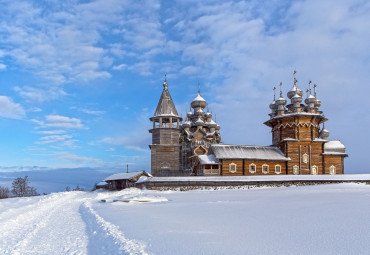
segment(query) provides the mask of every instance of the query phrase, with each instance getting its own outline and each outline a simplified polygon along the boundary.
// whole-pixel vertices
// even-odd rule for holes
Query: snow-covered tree
[[[16,178],[12,183],[12,188],[11,192],[12,192],[14,196],[19,197],[35,196],[39,195],[34,187],[30,186],[29,187],[29,183],[28,176],[23,177],[25,178],[20,177]]]
[[[8,187],[1,187],[0,185],[0,199],[7,198],[9,197],[10,193],[10,191]]]

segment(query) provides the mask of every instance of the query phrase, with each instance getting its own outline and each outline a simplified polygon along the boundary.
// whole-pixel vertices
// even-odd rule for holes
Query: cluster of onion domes
[[[204,112],[204,110],[207,106],[207,103],[205,99],[200,95],[200,91],[198,91],[198,93],[191,103],[191,108],[193,108],[193,112],[191,109],[187,114],[187,118],[185,122],[181,125],[181,128],[188,130],[192,127],[198,127],[203,128],[209,129],[206,131],[213,132],[220,129],[220,127],[212,118],[212,114],[207,108],[207,112]]]
[[[299,89],[297,84],[298,82],[295,76],[297,71],[294,71],[294,83],[293,87],[287,94],[288,99],[292,102],[286,106],[287,101],[282,94],[282,83],[280,83],[280,96],[276,101],[275,96],[275,87],[274,90],[274,98],[273,102],[269,106],[272,112],[271,117],[279,116],[283,115],[287,113],[299,113],[303,112],[312,113],[316,113],[320,114],[323,113],[318,110],[321,105],[321,101],[317,99],[316,94],[316,83],[314,86],[314,95],[312,95],[311,90],[311,80],[309,83],[309,88],[307,91],[307,97],[303,102],[307,105],[302,104],[303,98],[303,90]]]

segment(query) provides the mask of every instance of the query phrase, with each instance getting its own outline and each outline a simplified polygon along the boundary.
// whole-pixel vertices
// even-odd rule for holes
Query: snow
[[[210,164],[220,164],[217,159],[216,159],[214,155],[199,155],[198,158],[199,160],[201,165]]]
[[[277,147],[269,146],[261,146],[239,145],[215,144],[211,145],[212,153],[214,153],[217,159],[262,159],[275,160],[279,160],[286,161],[291,159],[286,157],[285,157],[283,153]]]
[[[132,178],[136,176],[144,173],[144,171],[139,171],[137,172],[122,173],[118,173],[111,175],[104,179],[105,183],[106,181],[119,180],[124,180]]]
[[[250,183],[257,182],[268,182],[291,181],[370,181],[370,174],[347,174],[343,175],[273,175],[241,176],[194,176],[172,177],[151,177],[146,180],[152,182],[174,181],[178,182],[181,181],[185,182],[200,181],[223,182],[246,182]]]
[[[220,190],[166,191],[157,191],[130,189],[114,192],[103,191],[87,192],[78,191],[55,193],[50,195],[30,198],[14,198],[0,200],[0,254],[195,254],[369,254],[370,228],[370,185],[350,183],[324,185]]]

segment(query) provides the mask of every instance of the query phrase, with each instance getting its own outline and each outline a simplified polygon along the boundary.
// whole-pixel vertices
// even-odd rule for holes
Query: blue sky
[[[2,0],[0,4],[0,137],[0,173],[27,170],[37,171],[59,169],[88,169],[111,172],[122,170],[127,163],[131,170],[150,170],[150,152],[148,146],[151,140],[148,130],[151,126],[148,118],[153,114],[162,90],[162,84],[166,72],[170,91],[179,112],[184,115],[197,92],[199,81],[203,97],[208,101],[211,112],[216,114],[224,143],[259,145],[269,145],[271,141],[270,129],[262,124],[268,119],[269,105],[273,96],[272,88],[282,82],[284,95],[293,85],[293,69],[297,70],[298,86],[305,91],[310,79],[318,85],[318,97],[323,103],[321,108],[328,120],[326,127],[331,133],[330,139],[339,139],[346,145],[349,156],[345,161],[346,173],[362,173],[370,171],[370,162],[367,158],[370,97],[370,2],[361,0],[347,1],[183,1],[124,1],[120,0],[70,1],[43,0],[33,1],[19,1]]]

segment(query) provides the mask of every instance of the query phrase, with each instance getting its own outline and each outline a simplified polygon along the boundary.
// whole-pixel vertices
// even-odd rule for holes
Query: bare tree
[[[29,186],[29,183],[28,176],[23,177],[25,178],[20,177],[16,178],[12,183],[12,188],[11,192],[12,192],[14,196],[19,197],[35,196],[39,195],[34,187]]]
[[[0,185],[0,199],[7,198],[10,196],[10,191],[8,187],[1,187]]]

